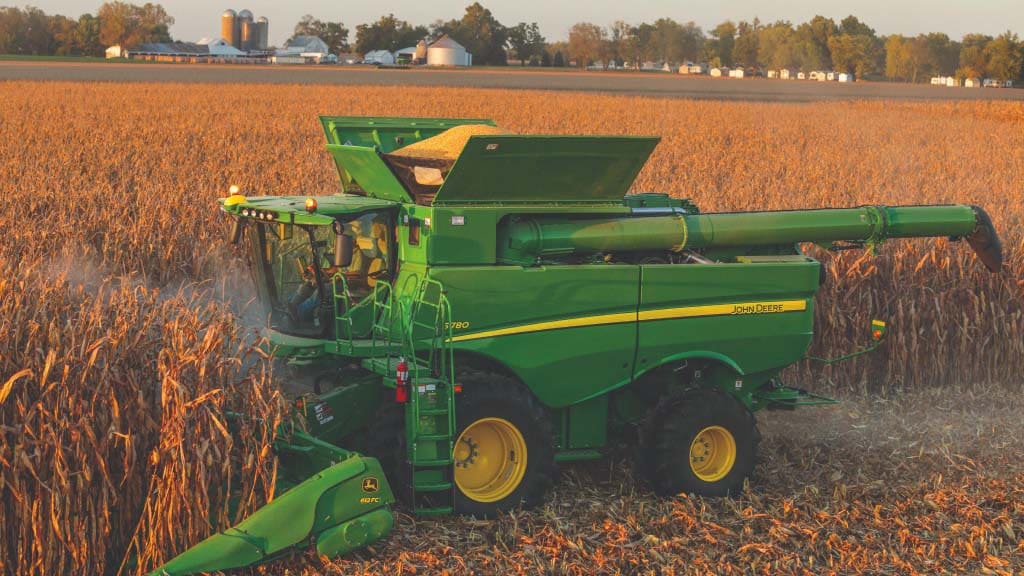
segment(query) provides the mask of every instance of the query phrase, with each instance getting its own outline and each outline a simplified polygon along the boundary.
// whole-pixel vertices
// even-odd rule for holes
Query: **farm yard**
[[[641,96],[441,87],[333,86],[95,82],[0,82],[0,454],[0,572],[7,574],[140,574],[260,506],[273,492],[275,465],[270,434],[289,409],[278,388],[288,373],[260,352],[260,322],[251,314],[252,288],[230,245],[216,202],[234,183],[250,196],[336,192],[337,174],[324,148],[318,114],[489,117],[513,133],[662,135],[662,141],[633,188],[693,198],[704,211],[958,202],[985,206],[1002,237],[1007,260],[1002,275],[987,274],[967,247],[943,240],[886,243],[877,257],[853,250],[836,255],[807,247],[828,269],[817,304],[815,356],[835,356],[863,346],[871,317],[890,321],[889,340],[878,353],[827,369],[804,363],[786,372],[788,383],[842,398],[840,406],[758,415],[764,441],[752,484],[732,499],[658,498],[632,476],[629,448],[618,448],[607,462],[566,466],[547,505],[489,520],[417,518],[399,509],[393,536],[341,560],[295,556],[252,572],[269,574],[428,573],[677,574],[960,573],[1013,574],[1024,571],[1024,381],[1024,213],[1020,175],[1024,172],[1024,102],[821,101],[812,103],[695,101]],[[263,424],[229,432],[226,411]]]

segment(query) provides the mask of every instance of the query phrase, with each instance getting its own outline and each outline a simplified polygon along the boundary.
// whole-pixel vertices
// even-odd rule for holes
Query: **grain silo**
[[[427,64],[431,66],[468,66],[472,64],[472,55],[468,53],[463,46],[447,35],[444,35],[428,46],[427,53]]]
[[[420,40],[416,45],[414,61],[415,64],[425,64],[427,60],[427,55],[428,49],[425,40]]]
[[[240,37],[240,41],[239,48],[246,51],[251,50],[255,48],[256,30],[252,12],[246,9],[244,9],[238,13],[237,19],[239,23]]]
[[[268,32],[269,22],[266,17],[260,17],[257,21],[256,27],[257,27],[256,49],[261,50],[266,50],[268,47]]]
[[[221,33],[221,37],[234,47],[238,48],[239,38],[239,30],[236,12],[231,9],[227,9],[222,13]]]

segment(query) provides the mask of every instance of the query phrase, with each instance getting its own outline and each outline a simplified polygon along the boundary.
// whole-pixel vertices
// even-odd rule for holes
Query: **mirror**
[[[352,237],[344,234],[336,234],[335,238],[334,257],[334,265],[339,268],[346,268],[352,263],[354,248],[354,242]]]

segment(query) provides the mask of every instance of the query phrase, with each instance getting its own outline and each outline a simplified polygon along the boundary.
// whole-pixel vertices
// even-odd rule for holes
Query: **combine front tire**
[[[717,390],[697,389],[667,396],[659,402],[644,429],[639,467],[643,471],[654,490],[661,495],[688,493],[706,496],[724,496],[741,492],[744,481],[753,469],[759,436],[753,416],[736,398]]]
[[[484,518],[520,505],[530,507],[539,504],[553,481],[554,471],[554,451],[550,421],[546,413],[529,392],[512,379],[496,373],[473,372],[459,379],[464,391],[457,399],[456,417],[457,425],[453,450],[455,493],[455,512]]]

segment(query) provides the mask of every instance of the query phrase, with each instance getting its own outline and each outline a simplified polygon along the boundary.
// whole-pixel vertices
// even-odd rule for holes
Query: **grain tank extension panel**
[[[433,158],[416,158],[389,154],[399,148],[438,134],[450,127],[463,124],[494,124],[488,120],[413,119],[400,122],[361,118],[321,118],[328,141],[328,150],[333,156],[345,189],[388,200],[437,205],[481,205],[534,203],[557,204],[619,204],[659,141],[658,137],[477,135],[471,137],[455,161]],[[429,182],[415,174],[431,171],[437,177]]]

